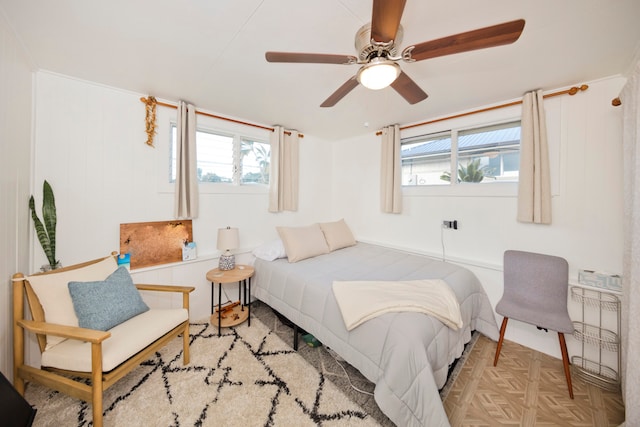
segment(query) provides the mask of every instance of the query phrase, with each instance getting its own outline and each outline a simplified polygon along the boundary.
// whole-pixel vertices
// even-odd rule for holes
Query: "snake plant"
[[[51,268],[56,268],[59,262],[56,258],[56,227],[57,219],[55,201],[53,191],[49,183],[45,180],[43,186],[43,193],[42,216],[44,223],[39,218],[35,209],[35,203],[33,195],[29,200],[29,206],[36,231],[38,239],[46,256]]]

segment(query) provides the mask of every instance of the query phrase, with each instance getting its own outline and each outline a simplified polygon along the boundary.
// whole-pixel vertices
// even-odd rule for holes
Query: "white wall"
[[[561,256],[569,260],[570,276],[575,279],[579,268],[588,268],[618,273],[622,272],[622,183],[621,110],[611,106],[611,100],[616,97],[625,82],[624,78],[614,77],[590,83],[587,91],[571,96],[548,98],[545,103],[552,170],[553,222],[550,226],[525,224],[516,222],[517,184],[461,185],[457,188],[404,188],[403,193],[403,213],[398,215],[380,213],[379,203],[380,138],[374,134],[334,142],[332,202],[334,217],[344,217],[359,239],[388,244],[442,257],[441,225],[443,220],[459,220],[459,231],[445,230],[443,234],[446,258],[469,266],[482,281],[494,306],[502,295],[502,253],[508,249],[519,249]],[[413,128],[402,132],[402,137],[431,133],[451,128],[486,124],[521,117],[519,106]],[[540,333],[534,328],[511,321],[507,330],[507,338],[559,357],[558,341],[556,335]],[[569,339],[570,354],[578,354],[577,344]]]
[[[119,248],[119,224],[173,219],[173,190],[167,182],[169,159],[169,127],[176,114],[176,109],[157,107],[158,127],[153,149],[145,144],[145,105],[138,99],[148,94],[139,94],[46,72],[38,72],[36,76],[35,175],[37,204],[41,199],[41,188],[44,178],[50,182],[55,194],[58,214],[57,255],[64,266],[103,256]],[[326,202],[330,197],[331,151],[324,142],[306,135],[300,142],[300,201],[298,213],[267,213],[267,189],[255,190],[240,188],[213,190],[201,187],[199,218],[193,220],[194,239],[198,247],[199,262],[145,269],[133,274],[138,281],[192,285],[199,287],[192,297],[192,318],[197,319],[210,312],[210,285],[205,278],[206,271],[217,266],[216,229],[230,225],[240,228],[241,253],[277,236],[275,225],[300,225],[329,219],[330,208]],[[198,125],[214,129],[231,131],[239,129],[245,134],[265,137],[268,132],[198,115]],[[32,241],[34,248],[34,271],[47,261],[37,241]]]
[[[29,228],[28,201],[30,190],[31,116],[32,106],[32,77],[30,61],[6,20],[0,10],[0,207],[0,306],[0,371],[12,380],[12,288],[11,275],[18,271],[25,271],[28,266],[28,232]]]
[[[373,134],[332,143],[306,135],[301,142],[301,167],[300,208],[298,213],[268,214],[266,192],[236,191],[202,192],[200,217],[194,221],[194,235],[200,259],[195,262],[142,270],[133,274],[139,281],[193,285],[198,288],[192,298],[192,318],[200,318],[210,312],[210,286],[203,275],[216,264],[215,229],[231,224],[240,228],[243,251],[276,237],[274,225],[299,225],[344,217],[360,240],[379,242],[442,257],[441,220],[458,219],[461,229],[443,233],[447,259],[467,265],[480,277],[494,306],[502,294],[502,253],[507,249],[522,249],[563,256],[569,261],[571,277],[576,278],[578,267],[621,272],[622,229],[621,112],[610,105],[625,81],[617,77],[591,82],[589,90],[576,95],[551,98],[545,103],[552,161],[553,223],[549,227],[516,223],[516,185],[508,184],[451,189],[407,189],[403,198],[404,210],[401,215],[380,214],[379,193],[380,139]],[[163,180],[168,162],[168,128],[176,110],[160,107],[158,111],[158,132],[153,149],[144,144],[144,107],[138,94],[45,72],[36,73],[35,180],[38,197],[44,178],[53,184],[58,207],[58,256],[66,266],[119,249],[119,223],[172,219],[174,197]],[[409,130],[403,136],[434,132],[453,126],[471,126],[520,117],[519,106]],[[545,335],[517,322],[510,322],[507,338],[558,356],[557,339],[551,334]],[[33,270],[46,261],[38,243],[33,241]],[[232,125],[199,116],[200,124],[216,128]],[[577,354],[576,343],[569,340],[570,354]],[[150,300],[155,304],[177,304],[176,300],[168,302]]]

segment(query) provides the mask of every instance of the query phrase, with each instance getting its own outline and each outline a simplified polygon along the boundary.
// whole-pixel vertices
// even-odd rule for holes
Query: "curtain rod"
[[[459,114],[449,116],[432,120],[404,126],[399,129],[404,130],[416,127],[443,121],[475,114],[522,104],[523,100],[519,100],[494,106],[471,111]],[[574,95],[580,91],[585,91],[588,89],[588,85],[584,84],[579,87],[575,86],[568,89],[543,95],[543,98],[548,98],[566,94]],[[378,136],[382,134],[382,131],[377,131],[376,134]]]
[[[208,113],[202,111],[196,110],[196,114],[227,121],[239,124],[258,128],[266,130],[273,132],[275,130],[274,128],[251,123],[229,118]],[[177,109],[177,106],[172,104],[156,100],[156,105]],[[147,98],[141,96],[140,101],[147,104]],[[299,133],[298,136],[300,138],[304,138],[304,135]],[[288,135],[292,135],[290,131],[283,132]]]

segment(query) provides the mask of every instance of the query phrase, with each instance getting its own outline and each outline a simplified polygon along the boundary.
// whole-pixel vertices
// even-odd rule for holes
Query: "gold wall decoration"
[[[156,133],[156,110],[157,102],[155,97],[149,96],[148,98],[139,98],[145,104],[146,108],[146,114],[145,123],[146,127],[147,139],[146,144],[149,146],[154,147],[153,142],[154,136]]]

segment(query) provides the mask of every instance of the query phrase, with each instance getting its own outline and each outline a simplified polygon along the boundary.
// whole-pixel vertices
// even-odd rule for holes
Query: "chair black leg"
[[[563,333],[558,332],[558,334],[562,356],[564,368],[565,375],[568,387],[570,398],[574,399],[571,377],[568,354],[566,344],[565,338]]]
[[[500,331],[500,335],[496,350],[495,356],[494,359],[494,367],[498,365],[497,364],[503,342],[508,320],[508,317],[504,317],[501,326]]]

